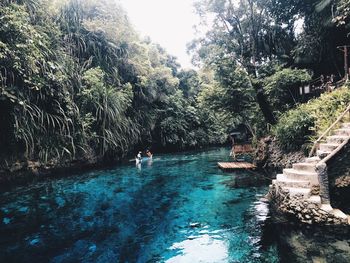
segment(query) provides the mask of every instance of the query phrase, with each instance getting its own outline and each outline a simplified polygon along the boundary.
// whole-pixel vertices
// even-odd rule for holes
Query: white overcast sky
[[[194,13],[193,2],[196,0],[116,0],[125,8],[132,23],[138,32],[143,36],[149,36],[152,40],[154,42],[158,43],[167,50],[168,53],[177,57],[179,62],[183,68],[193,67],[190,62],[190,57],[186,52],[186,44],[195,38],[195,31],[193,26],[199,23],[199,17]]]

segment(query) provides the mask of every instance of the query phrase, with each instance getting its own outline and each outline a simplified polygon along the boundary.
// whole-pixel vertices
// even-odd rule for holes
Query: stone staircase
[[[325,158],[330,158],[339,147],[344,143],[348,142],[350,138],[350,123],[342,123],[340,128],[332,131],[330,136],[327,136],[324,141],[318,144],[318,149],[316,149],[316,156],[307,158],[302,162],[293,164],[292,168],[288,169],[284,169],[282,174],[278,174],[275,180],[272,181],[272,185],[270,185],[270,189],[278,189],[279,192],[287,193],[289,198],[288,200],[295,198],[303,202],[303,206],[311,207],[316,214],[315,210],[323,210],[316,213],[326,213],[325,219],[331,215],[335,218],[332,222],[338,220],[350,224],[350,217],[338,209],[333,209],[329,203],[322,203],[322,199],[320,195],[320,186],[318,173],[316,171],[316,165]],[[307,205],[312,203],[312,206]]]

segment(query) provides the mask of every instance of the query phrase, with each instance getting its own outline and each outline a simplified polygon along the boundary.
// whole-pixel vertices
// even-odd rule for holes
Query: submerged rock
[[[335,227],[319,226],[315,227],[291,223],[287,224],[275,224],[275,231],[279,232],[277,243],[280,249],[281,262],[288,263],[321,262],[332,262],[337,263],[346,262],[350,262],[350,249],[348,243],[348,230],[341,227]]]
[[[28,243],[33,246],[40,244],[38,243],[40,243],[40,239],[39,238],[35,238],[33,239]]]
[[[193,222],[195,223],[190,223],[189,227],[190,226],[192,228],[197,228],[201,227],[201,223],[197,222]]]

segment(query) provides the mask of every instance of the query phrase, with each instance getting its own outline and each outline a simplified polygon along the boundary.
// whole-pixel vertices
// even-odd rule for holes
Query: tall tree
[[[250,76],[251,87],[255,89],[255,97],[265,118],[268,123],[274,123],[275,121],[262,91],[261,82],[252,80],[259,77],[259,69],[260,67],[277,59],[285,63],[291,63],[291,52],[294,42],[294,38],[293,31],[289,28],[276,21],[271,12],[270,7],[266,1],[254,0],[241,0],[238,2],[227,0],[208,1],[204,0],[196,2],[196,7],[197,11],[204,21],[209,16],[212,21],[211,28],[203,38],[195,40],[190,47],[194,54],[194,59],[212,67],[215,71],[218,79],[222,86],[230,85],[228,76],[238,67],[243,67]],[[235,100],[237,97],[230,99]]]
[[[208,16],[213,17],[211,27],[205,37],[193,42],[192,47],[197,53],[198,58],[210,64],[220,63],[220,59],[224,58],[230,59],[242,65],[251,73],[256,74],[258,66],[266,60],[270,60],[276,57],[280,58],[284,58],[289,55],[293,45],[293,39],[290,32],[283,25],[276,23],[266,2],[259,0],[241,0],[237,2],[229,0],[220,0],[212,1],[204,0],[196,2],[196,8],[199,15],[205,20]]]
[[[346,19],[346,1],[340,0],[318,0],[306,1],[272,0],[271,11],[274,17],[281,23],[289,24],[291,26],[298,22],[302,22],[302,29],[297,38],[297,43],[293,50],[294,64],[300,67],[312,68],[316,75],[334,73],[340,76],[343,74],[343,58],[342,54],[336,47],[350,44],[350,40],[348,37],[348,29],[342,25],[337,27],[335,22],[338,21],[338,25],[342,24]],[[339,16],[335,16],[338,12]],[[345,16],[341,16],[342,12]]]

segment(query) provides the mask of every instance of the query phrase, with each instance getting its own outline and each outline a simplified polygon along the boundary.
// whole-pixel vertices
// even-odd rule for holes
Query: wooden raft
[[[254,164],[246,162],[218,162],[219,169],[228,170],[245,169],[254,169],[257,167]]]

